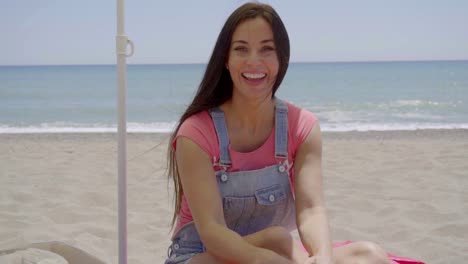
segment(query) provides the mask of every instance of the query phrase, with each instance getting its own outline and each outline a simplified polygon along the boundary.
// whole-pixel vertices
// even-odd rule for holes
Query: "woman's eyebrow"
[[[243,40],[236,40],[232,42],[232,44],[237,43],[244,44],[248,44],[248,42]]]
[[[272,39],[268,39],[261,41],[262,45],[264,43],[270,42],[274,42],[274,40]]]

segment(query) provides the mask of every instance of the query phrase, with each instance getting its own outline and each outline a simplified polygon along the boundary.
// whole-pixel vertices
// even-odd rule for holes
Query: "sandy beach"
[[[465,263],[468,258],[468,141],[468,130],[418,130],[406,131],[323,133],[323,158],[326,195],[333,240],[369,240],[379,243],[389,252],[422,260],[429,264]],[[117,263],[117,195],[116,134],[105,133],[101,134],[0,134],[0,249],[14,248],[34,242],[58,240],[67,242],[88,252],[109,263]],[[164,263],[170,238],[170,222],[172,215],[172,188],[166,177],[166,153],[168,134],[129,134],[128,141],[128,258],[131,264]]]

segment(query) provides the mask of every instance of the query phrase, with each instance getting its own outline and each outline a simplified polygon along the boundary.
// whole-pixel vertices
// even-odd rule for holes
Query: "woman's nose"
[[[260,54],[259,54],[256,52],[251,52],[248,57],[247,60],[247,64],[250,65],[257,65],[261,63],[261,59]]]

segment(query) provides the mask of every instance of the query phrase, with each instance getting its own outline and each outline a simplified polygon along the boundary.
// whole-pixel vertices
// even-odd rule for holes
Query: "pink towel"
[[[425,264],[424,262],[420,261],[405,257],[398,256],[388,253],[387,252],[388,257],[392,260],[392,264]],[[333,243],[333,248],[335,248],[347,245],[351,243],[353,243],[353,241],[345,241],[343,242],[337,242]]]

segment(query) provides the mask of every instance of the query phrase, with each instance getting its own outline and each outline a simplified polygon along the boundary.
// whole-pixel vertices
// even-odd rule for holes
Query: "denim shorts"
[[[172,240],[172,242],[168,249],[168,257],[165,262],[165,264],[184,264],[188,263],[191,258],[198,254],[207,251],[201,242],[193,222],[186,225],[179,230]]]

